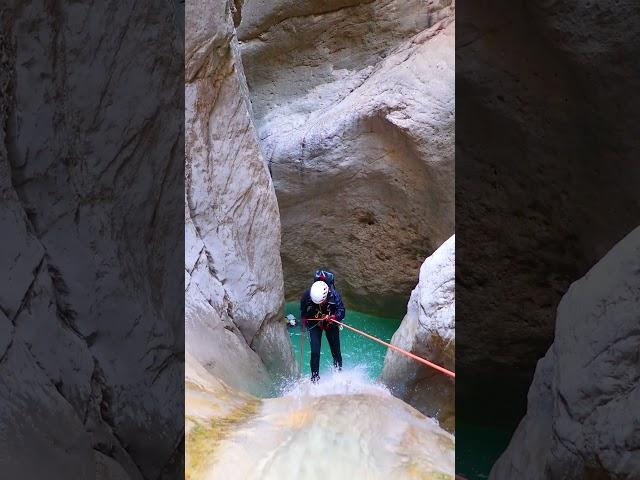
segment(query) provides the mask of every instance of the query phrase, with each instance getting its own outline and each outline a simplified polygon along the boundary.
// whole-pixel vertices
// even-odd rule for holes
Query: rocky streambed
[[[346,371],[326,376],[318,386],[305,380],[293,384],[278,398],[258,399],[235,391],[209,374],[201,366],[188,364],[186,398],[187,419],[186,448],[186,470],[188,479],[269,479],[292,478],[319,479],[329,478],[340,479],[366,478],[371,479],[401,478],[406,479],[453,479],[455,438],[439,427],[437,423],[393,396],[384,386],[372,383],[361,371]]]

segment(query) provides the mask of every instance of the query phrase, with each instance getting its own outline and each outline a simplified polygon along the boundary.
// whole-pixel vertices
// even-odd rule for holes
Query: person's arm
[[[304,291],[300,300],[300,320],[303,320],[309,316],[309,306],[313,303],[311,300],[311,291],[308,289]]]
[[[336,319],[341,322],[343,322],[346,313],[344,305],[341,297],[335,288],[333,292],[335,297],[336,311]]]

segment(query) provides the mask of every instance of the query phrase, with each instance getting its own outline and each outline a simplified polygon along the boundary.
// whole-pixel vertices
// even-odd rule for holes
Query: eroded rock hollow
[[[274,180],[282,221],[282,255],[286,299],[295,300],[308,285],[313,270],[320,265],[334,271],[349,308],[402,317],[422,261],[453,234],[454,118],[454,9],[451,1],[430,2],[398,0],[306,2],[249,0],[244,3],[238,35],[258,136]]]

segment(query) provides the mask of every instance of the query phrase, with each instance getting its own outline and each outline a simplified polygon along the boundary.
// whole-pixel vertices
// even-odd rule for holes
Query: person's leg
[[[311,377],[312,381],[316,381],[319,377],[319,362],[320,356],[321,340],[322,330],[317,326],[309,329],[309,334],[311,350],[310,363],[311,373]]]
[[[341,370],[342,366],[342,360],[340,346],[339,333],[339,329],[335,324],[326,331],[327,339],[329,343],[330,349],[332,354],[334,367],[336,367]]]

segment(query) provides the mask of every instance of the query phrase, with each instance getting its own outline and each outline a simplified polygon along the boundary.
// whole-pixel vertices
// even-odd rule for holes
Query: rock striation
[[[295,369],[285,324],[281,321],[284,297],[280,254],[280,230],[279,211],[273,187],[255,130],[235,32],[230,2],[203,2],[194,0],[186,2],[185,71],[185,273],[186,343],[191,354],[212,374],[235,388],[257,394],[266,394],[274,377],[289,377]]]
[[[582,278],[571,285],[558,306],[554,343],[539,363],[529,392],[527,413],[514,434],[509,446],[492,469],[490,478],[497,480],[515,478],[527,479],[556,478],[572,479],[597,478],[634,479],[640,476],[640,426],[637,415],[637,406],[640,401],[640,361],[638,347],[640,340],[638,314],[640,308],[640,227],[636,229],[621,241]]]
[[[429,257],[424,262],[420,270],[419,283],[413,291],[407,307],[407,312],[400,326],[392,338],[390,343],[453,371],[455,366],[455,236],[452,236]],[[438,419],[442,426],[449,431],[455,431],[455,384],[453,380],[434,370],[390,349],[386,354],[381,381],[388,385],[394,394],[428,416]]]

